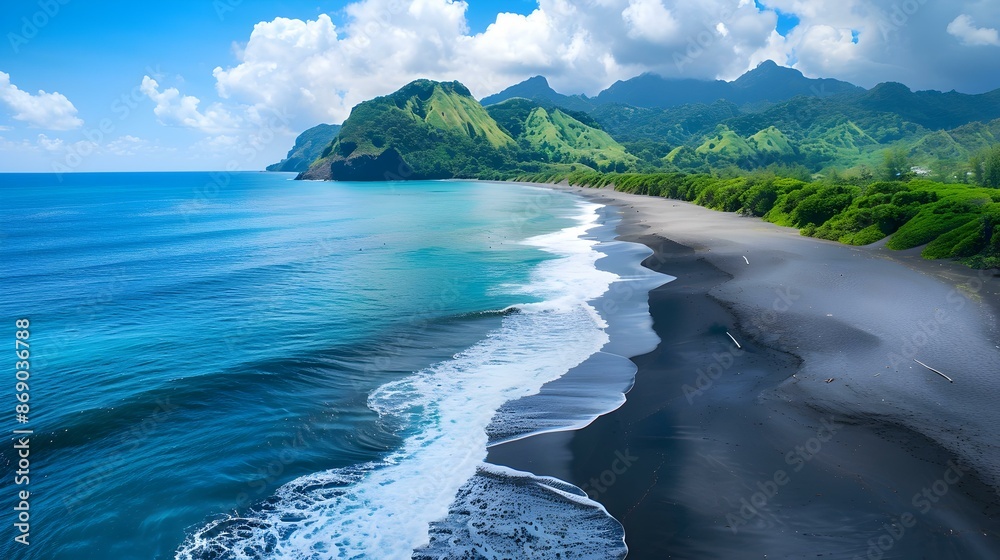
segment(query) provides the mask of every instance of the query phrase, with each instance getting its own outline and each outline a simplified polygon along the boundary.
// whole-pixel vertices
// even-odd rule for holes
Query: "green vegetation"
[[[336,138],[301,177],[309,179],[366,180],[431,179],[480,176],[484,171],[515,168],[517,144],[478,103],[464,86],[458,82],[442,83],[418,79],[390,95],[376,98],[355,107]]]
[[[837,177],[816,181],[805,181],[762,171],[729,177],[705,174],[665,173],[602,173],[586,170],[550,171],[516,177],[522,181],[545,182],[566,182],[576,185],[594,187],[613,185],[620,191],[689,201],[712,209],[759,217],[777,224],[797,228],[804,235],[855,245],[866,245],[888,238],[887,247],[900,250],[924,246],[921,255],[928,259],[955,258],[980,269],[1000,266],[1000,190],[959,184],[948,184],[921,179],[874,181],[859,176]],[[886,161],[896,158],[897,154],[889,154]]]
[[[1000,188],[1000,145],[996,145],[978,152],[971,157],[970,161],[970,165],[975,183],[981,186],[992,188]]]
[[[267,171],[282,172],[301,172],[306,171],[311,163],[321,156],[323,151],[336,137],[340,130],[341,125],[320,124],[301,133],[297,138],[293,147],[282,161],[271,165],[266,168]]]
[[[736,82],[675,83],[648,76],[614,86],[619,97],[653,95],[639,86],[646,83],[669,89],[697,87],[688,97],[703,100],[717,91],[737,91],[745,98],[742,106],[724,100],[663,108],[635,107],[608,99],[558,95],[539,76],[503,92],[485,109],[462,84],[416,80],[395,93],[357,105],[336,136],[300,178],[366,180],[464,178],[568,183],[598,187],[613,183],[618,190],[690,201],[709,208],[760,217],[774,223],[800,229],[801,234],[860,246],[884,240],[889,249],[920,248],[925,258],[957,258],[977,267],[1000,267],[1000,91],[976,96],[934,92],[913,92],[899,84],[881,84],[868,92],[847,84],[832,84],[834,93],[789,97],[813,81],[773,65],[764,65]],[[295,165],[312,156],[329,128],[318,127],[304,133],[281,165]],[[769,91],[786,87],[772,98]]]
[[[484,109],[459,82],[441,83],[419,79],[391,95],[367,101],[355,107],[336,138],[300,178],[310,179],[369,180],[465,178],[502,179],[518,173],[535,172],[548,168],[563,170],[562,164],[578,165],[582,169],[623,172],[636,169],[638,159],[606,132],[588,115],[527,99],[511,99]]]
[[[739,170],[777,169],[805,180],[840,173],[904,182],[918,176],[946,183],[975,182],[983,186],[1000,186],[1000,154],[988,151],[1000,142],[1000,119],[984,122],[1000,116],[1000,91],[979,95],[912,91],[899,84],[882,84],[868,91],[845,84],[810,80],[789,69],[766,63],[733,83],[664,80],[650,75],[614,85],[615,96],[564,96],[552,90],[544,78],[536,77],[485,100],[493,104],[482,107],[461,84],[417,80],[395,93],[356,106],[338,137],[302,177],[381,180],[395,178],[496,178],[561,169],[563,163],[602,172],[670,172],[738,174]],[[656,92],[638,87],[647,82],[667,91],[683,91],[692,104],[657,108]],[[298,168],[317,153],[294,149],[281,168]],[[715,96],[727,94],[742,105]],[[823,83],[832,89],[812,88]]]
[[[559,108],[537,101],[520,98],[515,98],[486,107],[487,111],[505,131],[517,139],[520,150],[519,160],[523,162],[556,163],[578,163],[596,170],[613,171],[624,171],[635,167],[637,159],[607,133],[587,114]]]
[[[891,89],[878,92],[877,104],[867,96],[854,93],[828,97],[804,96],[777,103],[760,106],[740,106],[721,100],[710,105],[698,104],[662,109],[633,107],[620,104],[599,105],[589,114],[617,140],[628,146],[640,141],[658,141],[672,144],[665,154],[687,147],[671,157],[664,158],[658,169],[697,172],[733,165],[745,170],[765,168],[773,164],[800,165],[815,173],[831,169],[856,170],[862,166],[877,168],[883,165],[886,151],[903,152],[911,166],[919,166],[943,181],[964,181],[972,155],[1000,141],[1000,121],[975,122],[971,110],[984,104],[980,96],[957,97],[958,105],[952,109],[937,96]],[[999,111],[985,108],[979,116],[992,118]],[[942,111],[940,118],[932,118],[931,108]],[[892,95],[899,95],[897,107],[890,102]],[[957,124],[957,129],[940,128],[947,124]]]

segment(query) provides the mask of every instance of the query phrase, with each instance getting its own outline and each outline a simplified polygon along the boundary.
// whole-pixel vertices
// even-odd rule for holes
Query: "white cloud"
[[[571,0],[540,0],[530,14],[500,13],[483,32],[470,33],[465,17],[468,4],[453,0],[360,0],[346,6],[342,25],[323,13],[312,20],[277,18],[256,24],[247,40],[233,42],[234,63],[214,68],[215,88],[223,102],[209,105],[172,87],[163,89],[153,76],[143,80],[142,91],[156,103],[154,111],[163,124],[188,127],[212,136],[200,147],[209,152],[255,142],[246,137],[265,125],[269,111],[283,116],[283,129],[301,130],[320,122],[341,123],[357,103],[391,92],[417,78],[462,81],[479,98],[534,75],[544,74],[559,92],[595,94],[615,82],[647,71],[674,77],[733,79],[765,60],[791,64],[810,77],[837,77],[868,87],[890,79],[914,86],[983,91],[1000,71],[1000,57],[988,60],[960,55],[961,46],[947,34],[960,34],[966,43],[993,44],[994,30],[975,27],[972,22],[1000,20],[1000,3],[966,0],[957,3],[903,2],[896,0],[761,0],[761,7],[751,0],[593,0],[587,3]],[[776,32],[778,10],[801,21],[785,37]],[[952,21],[946,33],[940,22]]]
[[[46,134],[39,134],[37,138],[37,145],[47,151],[54,152],[64,150],[64,141],[60,138],[54,138],[50,139]]]
[[[145,140],[131,135],[125,135],[117,138],[106,145],[106,148],[109,153],[120,156],[129,156],[137,154],[147,148],[149,143]]]
[[[200,157],[205,156],[215,156],[229,154],[235,151],[241,144],[243,140],[240,136],[223,134],[206,137],[196,142],[191,148],[191,152],[195,155]]]
[[[229,110],[218,103],[214,104],[203,112],[198,109],[200,101],[197,97],[182,95],[177,88],[168,88],[161,91],[158,82],[149,76],[144,76],[139,89],[150,99],[156,103],[154,113],[162,124],[169,125],[175,125],[194,129],[208,133],[237,129],[242,124],[240,118],[232,115]]]
[[[660,0],[630,0],[628,6],[623,10],[621,15],[627,26],[629,37],[643,39],[656,43],[669,43],[676,40],[680,32],[680,25],[674,18],[670,10],[666,9]]]
[[[78,128],[83,125],[83,121],[77,116],[77,109],[65,96],[57,92],[49,93],[41,90],[35,95],[20,89],[10,82],[10,75],[0,70],[0,101],[12,110],[14,119],[26,122],[32,127],[54,130],[67,130]]]
[[[364,0],[347,6],[344,26],[337,26],[325,13],[310,21],[282,18],[257,24],[243,48],[234,48],[237,64],[214,69],[218,94],[223,98],[292,114],[297,128],[321,122],[342,122],[356,103],[392,92],[413,79],[461,80],[479,98],[536,74],[546,75],[558,90],[594,94],[619,79],[627,79],[647,70],[670,76],[691,75],[706,78],[737,75],[749,67],[749,59],[759,50],[773,47],[770,37],[777,18],[772,11],[759,12],[751,1],[736,6],[734,0],[711,0],[695,3],[678,0],[599,0],[580,7],[567,0],[539,0],[537,8],[526,15],[501,12],[483,33],[470,34],[465,19],[466,3],[449,0]],[[684,65],[677,62],[694,52]]]
[[[996,46],[1000,46],[1000,34],[996,29],[976,27],[972,18],[967,15],[963,14],[956,17],[947,27],[947,32],[956,37],[965,45],[970,46],[984,46],[989,45]]]
[[[915,89],[957,90],[972,93],[995,89],[1000,85],[995,76],[1000,75],[1000,57],[990,56],[988,52],[972,53],[954,36],[960,32],[973,41],[992,41],[990,30],[976,28],[971,21],[1000,21],[1000,3],[981,0],[958,0],[951,2],[880,0],[839,0],[835,2],[808,0],[761,0],[767,8],[795,15],[801,23],[787,35],[785,49],[797,69],[812,77],[834,77],[868,87],[887,81],[901,82]],[[852,45],[852,32],[857,32],[857,43]],[[941,22],[953,22],[947,27]]]

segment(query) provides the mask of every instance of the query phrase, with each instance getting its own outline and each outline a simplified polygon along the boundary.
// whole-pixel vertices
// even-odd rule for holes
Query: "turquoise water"
[[[608,345],[607,321],[589,303],[623,277],[597,267],[599,240],[586,233],[601,222],[598,208],[561,193],[507,184],[432,182],[362,184],[295,182],[286,174],[126,173],[119,174],[1,175],[4,271],[0,314],[12,339],[15,319],[31,318],[31,418],[25,426],[5,419],[8,429],[31,428],[31,545],[0,541],[0,557],[51,559],[408,557],[427,541],[427,523],[444,516],[460,488],[477,475],[530,481],[529,473],[497,473],[484,466],[487,425],[504,404],[529,396]],[[580,535],[597,557],[622,553],[620,526],[597,505],[567,490],[564,511],[587,513]],[[15,499],[13,444],[0,450],[1,500]],[[4,527],[14,522],[8,507]]]

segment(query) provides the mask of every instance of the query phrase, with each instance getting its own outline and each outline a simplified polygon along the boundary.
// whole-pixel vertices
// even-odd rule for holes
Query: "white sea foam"
[[[373,558],[384,560],[411,558],[413,551],[429,544],[430,523],[448,518],[450,506],[462,489],[484,466],[487,443],[486,429],[497,410],[507,402],[538,393],[543,385],[556,379],[600,350],[608,341],[606,324],[589,302],[605,293],[618,276],[595,269],[595,262],[603,256],[593,249],[598,242],[581,238],[597,222],[596,205],[581,202],[580,225],[524,242],[558,256],[539,265],[524,293],[542,301],[519,305],[521,312],[504,316],[500,327],[483,340],[449,360],[377,389],[367,401],[373,410],[400,423],[407,436],[401,448],[379,463],[315,473],[298,479],[278,489],[275,498],[246,517],[217,520],[190,536],[175,556],[180,560],[199,558],[257,558],[290,559]],[[545,538],[545,551],[535,558],[554,558],[585,545],[579,539],[604,539],[613,532],[607,524],[602,532],[574,533],[562,540]],[[599,506],[568,485],[551,483],[549,495],[592,511]],[[514,522],[493,515],[477,519],[481,523]],[[495,482],[476,486],[479,493],[504,486]],[[597,517],[617,524],[604,513]]]
[[[507,468],[484,464],[476,475],[462,487],[452,506],[450,516],[431,524],[429,544],[415,551],[413,560],[438,560],[448,558],[499,560],[514,558],[549,558],[554,557],[610,560],[624,558],[627,553],[622,526],[600,505],[588,499],[582,490],[563,481],[549,477],[541,477]]]

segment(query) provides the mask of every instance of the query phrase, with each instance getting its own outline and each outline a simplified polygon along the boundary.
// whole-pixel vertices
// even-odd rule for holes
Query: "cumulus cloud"
[[[341,123],[357,103],[392,92],[413,79],[461,80],[479,98],[539,73],[546,76],[558,91],[593,95],[617,81],[650,71],[672,78],[733,79],[767,59],[794,66],[810,77],[836,77],[867,87],[892,79],[919,88],[982,90],[995,88],[992,76],[1000,75],[1000,57],[969,57],[964,44],[1000,44],[994,29],[976,27],[973,22],[1000,20],[1000,3],[966,0],[957,3],[887,0],[703,0],[696,2],[681,0],[542,0],[527,14],[499,13],[485,30],[472,34],[466,22],[467,3],[454,0],[360,0],[346,6],[342,24],[323,13],[310,21],[280,17],[256,24],[247,40],[233,43],[234,62],[214,68],[215,90],[223,102],[208,105],[171,87],[165,89],[151,77],[143,80],[142,91],[156,103],[154,111],[162,123],[200,130],[214,137],[207,149],[221,149],[232,138],[263,120],[268,111],[285,116],[291,129],[300,130],[320,122]],[[779,12],[797,18],[800,24],[782,35],[776,31]]]
[[[956,37],[965,45],[972,46],[984,46],[989,45],[996,46],[1000,46],[1000,34],[995,28],[981,28],[976,26],[972,18],[967,15],[963,14],[956,17],[947,27],[947,32]]]
[[[120,156],[131,156],[141,152],[150,144],[145,140],[132,135],[123,135],[108,143],[105,147],[109,153]]]
[[[798,17],[800,24],[786,36],[786,49],[798,69],[811,76],[834,77],[868,87],[884,81],[898,81],[917,89],[957,90],[973,93],[994,89],[998,86],[995,76],[1000,75],[1000,57],[970,53],[965,44],[954,39],[957,31],[976,41],[991,40],[989,29],[976,29],[972,21],[1000,21],[1000,3],[975,0],[958,0],[954,2],[933,2],[929,0],[841,0],[834,2],[807,0],[761,0],[765,7]],[[953,22],[947,26],[941,22]]]
[[[310,21],[282,18],[256,24],[245,46],[234,50],[238,63],[213,70],[220,97],[292,113],[299,124],[343,121],[356,103],[391,92],[417,77],[463,81],[479,98],[536,74],[545,74],[557,89],[594,94],[614,82],[651,70],[668,76],[735,77],[750,67],[750,58],[761,49],[773,48],[772,33],[777,17],[772,11],[759,11],[751,1],[711,0],[696,3],[677,0],[603,0],[585,5],[564,0],[539,0],[538,7],[526,15],[501,12],[482,33],[469,33],[465,17],[467,3],[450,0],[364,0],[347,6],[344,26],[337,26],[325,13]]]
[[[231,114],[229,110],[218,103],[214,104],[203,112],[199,110],[200,99],[193,96],[182,95],[177,88],[167,88],[161,91],[158,82],[149,76],[144,76],[139,90],[155,103],[154,113],[162,124],[186,127],[209,133],[236,129],[241,125],[240,118]]]
[[[621,15],[627,26],[629,37],[644,39],[657,43],[665,43],[678,39],[680,26],[669,10],[665,8],[660,0],[630,0],[628,6],[622,11]]]
[[[65,96],[57,92],[50,93],[40,90],[36,95],[22,90],[10,82],[10,75],[0,70],[0,101],[13,112],[13,119],[26,122],[31,127],[53,130],[67,130],[78,128],[83,125],[83,121],[77,116],[77,109]]]
[[[64,141],[60,138],[50,138],[44,134],[39,134],[37,138],[37,145],[47,151],[56,152],[64,149]]]

